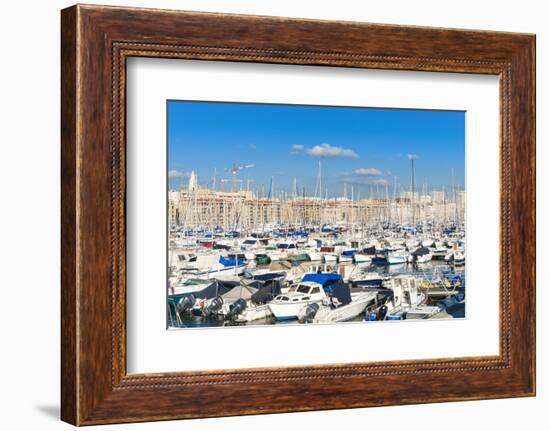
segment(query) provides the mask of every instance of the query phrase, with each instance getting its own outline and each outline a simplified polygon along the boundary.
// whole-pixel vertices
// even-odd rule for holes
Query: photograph
[[[544,310],[550,284],[550,227],[550,143],[550,16],[546,2],[463,1],[444,8],[440,0],[378,2],[269,0],[108,0],[99,4],[33,0],[2,3],[3,66],[1,148],[2,220],[2,365],[0,429],[7,430],[65,431],[94,426],[90,431],[302,431],[318,430],[494,431],[549,430],[550,380],[550,313]],[[23,304],[39,307],[33,318],[21,318]],[[41,245],[38,257],[29,254],[29,246]]]
[[[466,318],[466,246],[465,133],[466,111],[341,106],[170,100],[166,101],[167,265],[167,329],[275,325],[363,323],[367,325],[390,321],[431,320]]]

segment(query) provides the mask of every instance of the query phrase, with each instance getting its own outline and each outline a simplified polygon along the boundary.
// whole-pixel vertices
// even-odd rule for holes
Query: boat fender
[[[202,312],[203,317],[208,317],[215,313],[216,311],[220,310],[223,304],[223,298],[220,296],[216,296],[207,307],[204,308]]]
[[[176,310],[180,316],[190,309],[194,306],[196,300],[194,296],[195,295],[190,294],[181,298],[180,299],[176,305]]]

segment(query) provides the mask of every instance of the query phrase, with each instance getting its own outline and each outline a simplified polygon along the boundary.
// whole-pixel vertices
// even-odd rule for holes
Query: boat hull
[[[241,323],[251,322],[257,320],[264,319],[272,316],[272,312],[267,304],[263,304],[257,306],[251,307],[246,309],[240,314],[235,318],[235,321]]]
[[[272,302],[268,304],[269,308],[275,319],[279,321],[288,320],[294,320],[298,318],[298,314],[304,307],[308,305],[319,301],[298,301],[300,302],[288,303],[282,303]]]
[[[389,255],[385,257],[377,257],[372,260],[373,265],[374,264],[381,265],[394,265],[406,263],[407,259],[403,256]]]
[[[352,302],[346,305],[341,306],[331,310],[329,307],[324,307],[318,311],[312,322],[315,323],[332,323],[349,321],[364,312],[370,302],[371,303],[375,298],[377,293],[363,293],[365,294],[353,295],[352,298]]]

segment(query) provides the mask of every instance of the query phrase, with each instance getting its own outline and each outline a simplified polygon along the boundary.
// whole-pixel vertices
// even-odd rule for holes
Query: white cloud
[[[370,167],[372,168],[359,168],[353,171],[349,172],[345,172],[341,174],[340,181],[346,183],[350,184],[363,185],[380,185],[384,186],[390,183],[387,180],[381,177],[382,171],[376,168]]]
[[[173,169],[174,170],[169,170],[168,175],[169,178],[186,178],[190,177],[190,173],[188,172],[184,172]]]
[[[407,157],[409,160],[415,160],[419,158],[419,156],[415,154],[408,154]]]
[[[257,148],[258,147],[254,144],[249,144],[248,147],[253,150],[256,150]]]
[[[305,149],[305,152],[309,155],[319,157],[334,157],[351,158],[355,159],[359,156],[352,150],[334,146],[324,143],[326,144],[317,145],[313,147]]]
[[[361,176],[376,176],[381,175],[381,171],[375,168],[360,168],[356,169],[353,173],[356,175]]]
[[[303,145],[292,145],[291,147],[292,151],[289,153],[292,155],[299,155],[303,153],[304,147]]]

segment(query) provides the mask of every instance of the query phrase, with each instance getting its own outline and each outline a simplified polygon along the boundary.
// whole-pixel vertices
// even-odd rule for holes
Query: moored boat
[[[297,319],[299,313],[304,306],[314,303],[318,303],[327,297],[327,292],[333,292],[338,283],[344,284],[340,275],[336,274],[311,273],[304,275],[300,283],[290,289],[287,293],[278,295],[268,304],[273,314],[277,320],[288,320]]]

